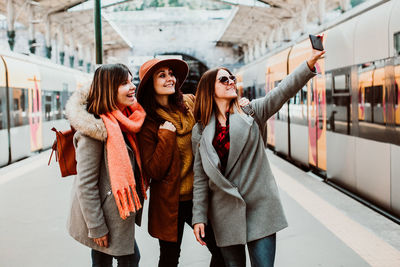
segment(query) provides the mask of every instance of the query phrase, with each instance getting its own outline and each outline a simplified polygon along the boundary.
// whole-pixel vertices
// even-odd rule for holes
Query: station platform
[[[309,267],[324,266],[328,267],[345,266],[355,267],[372,266],[400,266],[400,226],[331,187],[312,175],[301,170],[268,151],[270,162],[278,184],[289,226],[277,234],[277,249],[275,267]],[[61,178],[57,164],[53,161],[49,168],[46,164],[51,151],[46,151],[35,156],[0,169],[0,266],[5,267],[35,266],[46,267],[62,267],[91,266],[90,249],[73,240],[66,231],[66,222],[69,206],[73,177]],[[210,256],[207,249],[196,242],[191,228],[187,226],[185,230],[179,267],[208,267]],[[145,205],[142,227],[137,229],[137,240],[141,255],[140,267],[157,267],[159,252],[158,241],[147,234],[147,205]]]

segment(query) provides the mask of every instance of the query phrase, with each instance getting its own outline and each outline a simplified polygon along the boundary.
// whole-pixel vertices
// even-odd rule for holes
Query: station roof
[[[71,37],[76,41],[85,44],[90,44],[94,43],[94,20],[93,9],[89,9],[72,11],[70,9],[88,1],[86,0],[37,0],[33,1],[19,0],[14,0],[15,14],[15,20],[27,26],[29,25],[29,13],[28,3],[32,4],[35,12],[34,21],[37,25],[35,30],[45,33],[45,25],[47,17],[49,16],[52,26],[51,32],[53,33],[57,31],[57,26],[63,26],[65,37],[68,41],[67,36]],[[103,16],[102,25],[102,31],[103,49],[106,50],[110,49],[132,47],[132,44],[119,33],[117,28]],[[7,15],[7,8],[6,1],[0,1],[0,13]]]
[[[231,20],[228,24],[225,30],[218,41],[222,43],[238,44],[241,45],[257,39],[260,35],[269,33],[273,29],[279,27],[285,27],[290,21],[292,26],[291,31],[293,32],[301,30],[302,25],[300,22],[302,13],[306,4],[310,6],[305,8],[308,9],[307,16],[307,21],[315,21],[319,14],[318,0],[303,1],[295,0],[266,0],[250,1],[241,0],[239,1],[224,1],[236,6],[236,10],[232,15]],[[336,9],[339,5],[339,0],[325,0],[325,11]]]

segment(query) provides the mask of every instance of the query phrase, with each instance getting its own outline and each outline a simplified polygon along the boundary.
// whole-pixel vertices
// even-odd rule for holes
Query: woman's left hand
[[[205,224],[203,223],[198,223],[196,224],[195,224],[193,229],[196,240],[203,246],[207,244],[201,239],[205,237]]]
[[[319,59],[324,55],[326,51],[321,51],[313,49],[312,51],[312,55],[310,57],[307,61],[308,66],[313,72],[316,63],[318,59]]]
[[[245,98],[247,97],[243,97],[239,99],[239,103],[240,107],[243,107],[249,104],[250,103],[249,99]]]

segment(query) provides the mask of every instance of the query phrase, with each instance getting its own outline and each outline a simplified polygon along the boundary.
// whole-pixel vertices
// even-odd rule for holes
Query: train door
[[[275,146],[274,129],[275,114],[267,121],[267,142],[268,146],[273,147]],[[267,68],[266,73],[266,85],[265,90],[266,94],[270,92],[271,91],[273,87],[273,83],[271,77],[272,73],[270,68]]]
[[[11,159],[11,146],[10,148],[9,122],[8,109],[9,103],[7,103],[7,97],[8,93],[7,80],[6,66],[4,62],[2,56],[0,59],[0,118],[0,151],[3,151],[0,154],[0,166],[5,165],[9,163]]]
[[[13,57],[5,56],[4,59],[7,63],[9,87],[10,89],[10,113],[11,119],[10,123],[11,129],[10,141],[12,150],[12,160],[14,161],[31,155],[35,151],[40,150],[42,147],[41,134],[42,130],[40,122],[35,119],[35,116],[40,116],[40,108],[38,105],[38,99],[41,91],[40,82],[41,77],[37,67],[35,64]],[[30,139],[25,137],[30,136]]]
[[[309,164],[320,170],[326,171],[326,109],[325,70],[324,59],[320,59],[316,64],[317,76],[313,78],[309,84],[308,90],[308,118],[309,140]]]

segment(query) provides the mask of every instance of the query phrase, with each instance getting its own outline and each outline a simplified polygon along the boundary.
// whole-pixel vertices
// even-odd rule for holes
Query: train
[[[318,74],[292,98],[267,123],[267,145],[277,153],[301,166],[317,172],[329,183],[376,207],[399,222],[400,210],[400,91],[400,0],[375,1],[371,4],[365,3],[344,14],[336,20],[321,26],[313,34],[323,34],[326,53],[318,62],[316,67]],[[237,70],[238,88],[239,94],[251,99],[262,97],[270,91],[310,55],[311,43],[305,35]]]
[[[52,126],[59,130],[66,130],[70,127],[65,118],[65,105],[72,92],[90,82],[92,76],[90,74],[53,63],[49,60],[31,55],[18,54],[13,52],[0,50],[0,152],[0,167],[33,155],[52,146],[56,135],[51,130]]]

